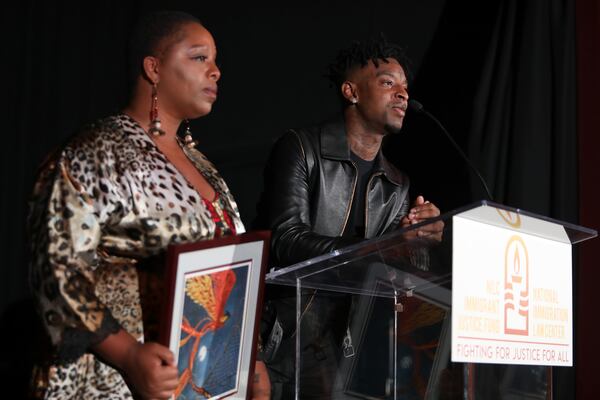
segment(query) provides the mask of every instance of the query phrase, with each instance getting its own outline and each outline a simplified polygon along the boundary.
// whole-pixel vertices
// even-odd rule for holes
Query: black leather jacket
[[[271,255],[271,265],[281,267],[327,253],[356,241],[342,236],[349,217],[357,179],[357,168],[351,160],[343,121],[339,121],[308,129],[287,131],[274,145],[264,173],[264,190],[258,206],[257,227],[272,230]],[[397,228],[401,217],[407,214],[409,206],[408,194],[409,178],[388,162],[380,151],[377,156],[373,172],[368,182],[365,215],[365,238],[373,238]]]

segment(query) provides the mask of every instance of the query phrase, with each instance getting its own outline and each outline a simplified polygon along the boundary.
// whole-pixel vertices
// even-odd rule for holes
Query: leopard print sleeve
[[[98,298],[95,292],[95,270],[100,262],[97,249],[101,235],[100,205],[96,204],[92,194],[85,191],[82,180],[74,177],[79,168],[90,170],[90,166],[83,163],[78,167],[73,168],[68,149],[56,162],[50,162],[41,175],[34,189],[29,220],[32,243],[32,260],[30,272],[30,282],[43,321],[54,347],[54,357],[58,363],[67,363],[79,357],[92,345],[101,341],[110,334],[119,330],[120,326],[107,307]]]

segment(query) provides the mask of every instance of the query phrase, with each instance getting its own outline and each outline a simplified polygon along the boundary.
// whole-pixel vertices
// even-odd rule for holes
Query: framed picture
[[[166,307],[164,323],[161,333],[161,341],[173,351],[179,371],[179,382],[175,395],[175,399],[248,399],[253,373],[261,310],[265,268],[268,257],[270,233],[265,231],[245,233],[245,234],[188,244],[170,246],[167,253]]]

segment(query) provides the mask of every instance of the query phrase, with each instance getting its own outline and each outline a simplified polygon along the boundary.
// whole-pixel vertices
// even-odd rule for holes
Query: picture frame
[[[259,330],[264,288],[264,278],[268,256],[270,231],[255,231],[239,235],[192,243],[169,246],[167,251],[166,286],[166,299],[159,340],[173,351],[179,372],[179,382],[174,399],[249,399]]]

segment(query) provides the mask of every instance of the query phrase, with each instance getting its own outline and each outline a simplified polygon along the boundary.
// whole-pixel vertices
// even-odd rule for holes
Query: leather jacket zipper
[[[348,205],[345,219],[340,233],[339,236],[342,236],[345,230],[349,217],[351,210],[356,188],[358,177],[358,169],[353,161],[350,161],[350,164],[354,167],[355,171],[355,175],[353,184],[352,193],[349,204]]]

